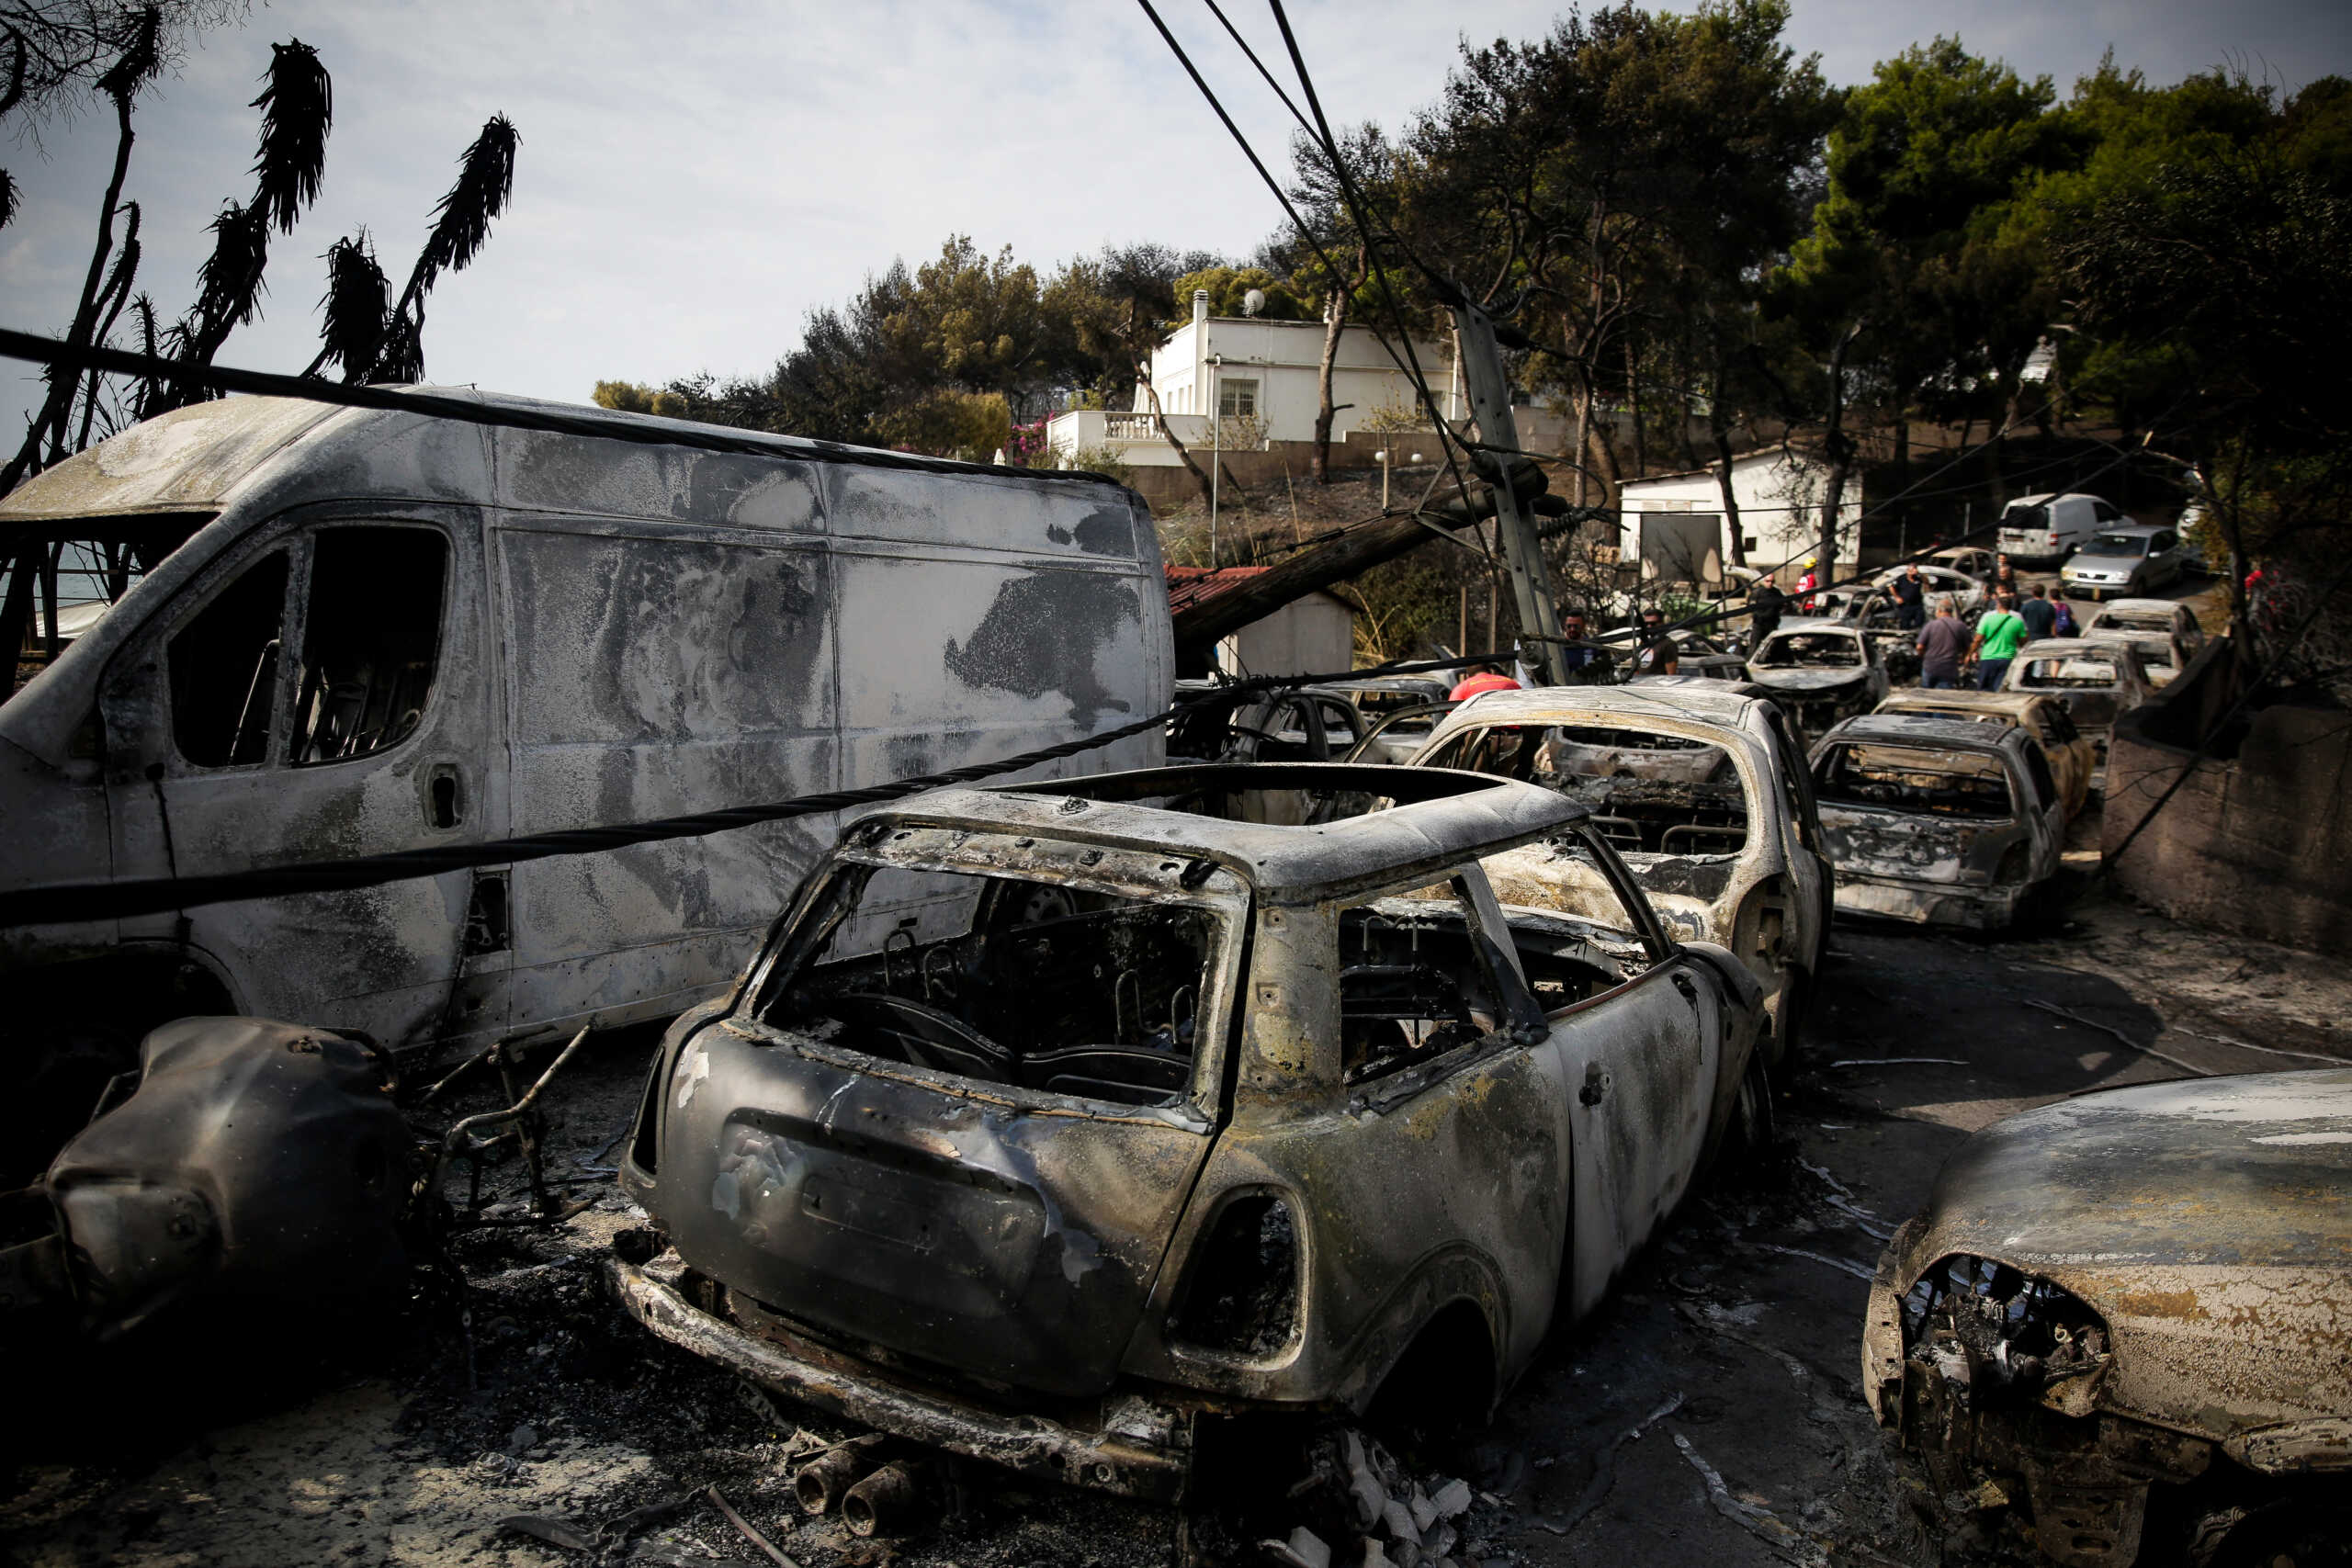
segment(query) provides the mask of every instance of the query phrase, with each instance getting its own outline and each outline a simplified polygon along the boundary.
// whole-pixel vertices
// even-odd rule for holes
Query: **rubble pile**
[[[1332,1535],[1329,1541],[1307,1523],[1295,1526],[1285,1540],[1264,1539],[1259,1544],[1290,1568],[1333,1568],[1333,1564],[1361,1563],[1362,1568],[1460,1568],[1469,1515],[1478,1496],[1467,1480],[1433,1473],[1417,1478],[1375,1437],[1348,1429],[1324,1435],[1309,1447],[1309,1473],[1289,1491],[1291,1499],[1315,1499],[1308,1508]]]

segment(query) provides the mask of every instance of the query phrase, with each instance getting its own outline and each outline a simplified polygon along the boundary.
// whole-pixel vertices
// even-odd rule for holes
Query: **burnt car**
[[[2097,762],[2095,747],[2075,726],[2064,702],[2048,694],[1968,691],[1946,689],[1918,689],[1895,692],[1879,705],[1878,712],[1921,714],[1962,719],[2024,730],[2038,742],[2055,781],[2062,803],[2070,820],[2086,807]]]
[[[1815,746],[1811,760],[1824,841],[1836,871],[1835,908],[1850,915],[1995,930],[2011,924],[2032,897],[2056,875],[2063,853],[2065,817],[2056,783],[2037,740],[2021,731],[1968,720],[1905,714],[1875,714],[1843,722]]]
[[[1863,1390],[1881,1425],[1928,1472],[1928,1495],[2018,1519],[2044,1557],[2074,1568],[2113,1568],[2146,1559],[2216,1565],[2342,1562],[2352,1534],[2352,1332],[2342,1309],[2352,1277],[2352,1067],[2139,1085],[2071,1099],[2012,1116],[1974,1135],[1942,1168],[1926,1210],[1898,1229],[1875,1273],[1862,1337]]]
[[[2003,679],[2002,691],[2054,694],[2064,702],[2077,727],[2092,740],[2103,765],[2114,721],[2121,714],[2146,703],[2154,689],[2138,649],[2129,642],[2086,636],[2071,638],[2046,638],[2026,644],[2013,660]]]
[[[905,1438],[1069,1482],[1163,1501],[1183,1495],[1198,1448],[1232,1419],[1367,1411],[1385,1388],[1406,1387],[1484,1419],[1554,1323],[1586,1313],[1727,1139],[1753,1134],[1768,1115],[1756,982],[1723,948],[1671,941],[1584,807],[1550,791],[1455,772],[1303,765],[1172,769],[925,795],[855,823],[798,891],[730,995],[676,1021],[650,1073],[620,1179],[660,1229],[616,1249],[606,1269],[618,1300],[649,1328],[772,1390]],[[1501,909],[1478,863],[1539,838],[1576,844],[1618,892],[1611,921]],[[1239,793],[1281,790],[1373,792],[1394,807],[1320,828],[1236,823],[1200,812]]]
[[[1562,687],[1493,694],[1442,722],[1411,764],[1476,771],[1539,784],[1581,801],[1672,931],[1727,946],[1747,964],[1765,991],[1771,1024],[1770,1056],[1776,1068],[1797,1036],[1826,945],[1831,916],[1831,882],[1803,748],[1770,700],[1679,682],[1665,693],[1646,682],[1619,687]],[[1539,841],[1488,857],[1487,874],[1505,904],[1585,913],[1613,907],[1614,889],[1589,859]]]
[[[2206,643],[2205,633],[2189,606],[2179,602],[2145,598],[2118,598],[2102,604],[2086,617],[2082,628],[2085,635],[2124,636],[2140,648],[2151,684],[2160,687],[2179,674]]]
[[[1748,660],[1748,681],[1768,689],[1803,735],[1816,739],[1844,718],[1871,712],[1891,689],[1883,659],[1872,638],[1857,625],[1824,618],[1808,618],[1786,622],[1755,649]]]

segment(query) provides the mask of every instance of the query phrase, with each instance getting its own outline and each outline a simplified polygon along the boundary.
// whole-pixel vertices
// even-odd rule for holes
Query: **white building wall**
[[[1793,563],[1784,577],[1792,580],[1803,560],[1814,554],[1819,543],[1821,505],[1826,495],[1827,465],[1802,455],[1754,453],[1733,462],[1733,490],[1739,505],[1741,532],[1753,542],[1747,553],[1749,566],[1761,571]],[[1621,559],[1640,559],[1645,513],[1705,513],[1718,517],[1722,561],[1728,566],[1734,557],[1715,473],[1703,471],[1627,481],[1621,489]],[[1863,509],[1859,474],[1850,475],[1840,508],[1836,576],[1852,576],[1859,564],[1859,526]]]
[[[1220,641],[1217,659],[1221,668],[1236,675],[1329,673],[1353,668],[1353,613],[1345,603],[1329,594],[1317,592],[1292,603]]]

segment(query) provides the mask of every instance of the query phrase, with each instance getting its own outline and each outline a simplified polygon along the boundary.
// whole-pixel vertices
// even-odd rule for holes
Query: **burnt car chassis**
[[[946,1451],[1141,1499],[1179,1500],[1222,1421],[1367,1412],[1385,1388],[1412,1386],[1483,1421],[1555,1322],[1584,1314],[1730,1135],[1753,1135],[1769,1111],[1757,1045],[1761,992],[1726,951],[1671,942],[1579,806],[1548,791],[1453,772],[1305,765],[1188,768],[931,795],[857,824],[801,889],[731,996],[681,1018],[663,1043],[622,1161],[621,1182],[656,1224],[616,1243],[607,1280],[620,1303],[652,1332],[785,1395]],[[1541,838],[1585,844],[1619,889],[1624,927],[1499,908],[1477,866],[1481,855]],[[1204,933],[1179,973],[1112,979],[1094,1022],[1118,1041],[988,1049],[1067,1010],[1091,920],[1163,947],[1170,921]],[[1250,789],[1363,790],[1396,806],[1345,823],[1279,828],[1191,813]],[[865,889],[917,870],[981,883],[963,913],[890,908],[834,950],[870,914]],[[1000,1005],[986,980],[993,947],[1021,955],[1047,942],[1064,949]]]

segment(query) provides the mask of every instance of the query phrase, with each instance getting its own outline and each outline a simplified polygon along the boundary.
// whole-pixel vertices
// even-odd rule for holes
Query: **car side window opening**
[[[280,547],[253,563],[171,637],[166,652],[173,737],[181,757],[198,767],[240,766],[266,761],[274,724],[290,552]]]
[[[1386,1077],[1476,1045],[1520,1022],[1604,992],[1650,966],[1637,937],[1581,921],[1520,912],[1508,919],[1518,971],[1483,939],[1461,875],[1450,883],[1379,896],[1342,908],[1335,924],[1343,1082],[1351,1087]]]
[[[1849,742],[1829,747],[1816,764],[1816,788],[1824,804],[1982,820],[2010,820],[2016,814],[2007,772],[1999,757],[1982,753],[1934,750],[1913,747]]]
[[[288,760],[299,765],[353,760],[395,746],[419,727],[437,668],[448,559],[447,541],[437,529],[420,527],[340,527],[321,530],[315,536],[305,616],[295,729]]]
[[[2120,681],[2120,671],[2111,661],[2093,656],[2075,655],[2064,657],[2044,658],[2024,660],[2017,678],[2021,687],[2036,690],[2102,689],[2114,688]]]
[[[2094,498],[2092,507],[2095,517],[2101,523],[2107,523],[2120,521],[2122,515],[2116,507],[2102,499]]]
[[[1210,907],[1058,881],[850,863],[842,864],[786,932],[752,1011],[768,1025],[869,1055],[978,1080],[1145,1107],[1174,1104],[1189,1088],[1202,1003],[1227,936],[1225,919]]]

